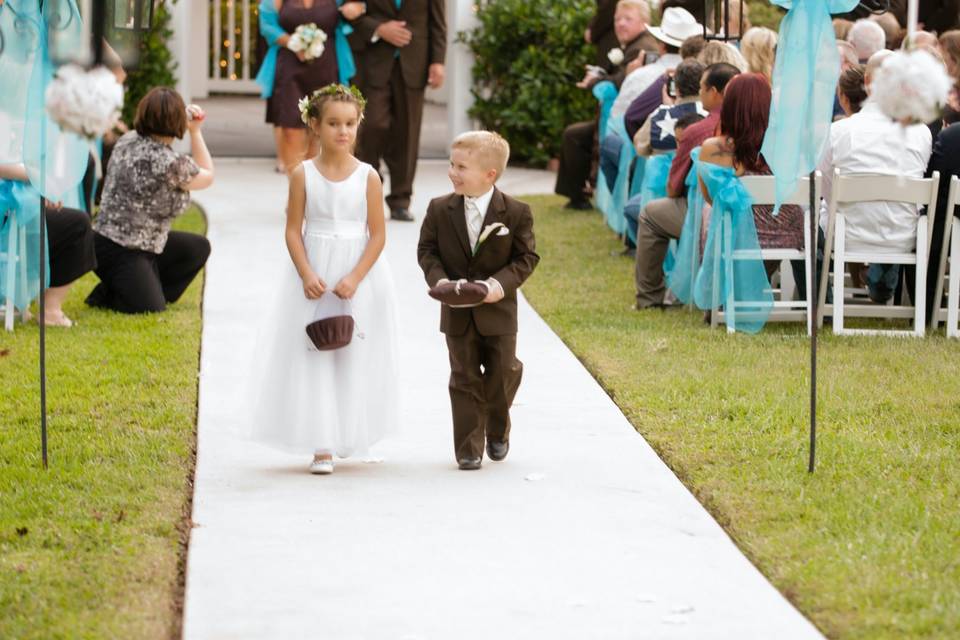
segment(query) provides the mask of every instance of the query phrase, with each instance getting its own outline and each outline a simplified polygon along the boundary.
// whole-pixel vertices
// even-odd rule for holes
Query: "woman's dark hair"
[[[152,89],[142,98],[138,104],[134,120],[134,127],[140,136],[156,136],[182,138],[187,128],[186,106],[181,96],[173,89],[166,87],[157,87]]]
[[[706,68],[704,82],[705,86],[714,88],[720,93],[724,93],[727,84],[736,76],[740,74],[740,70],[736,67],[728,63],[723,62],[719,62],[710,65]]]
[[[726,86],[720,117],[720,129],[722,134],[733,140],[735,163],[751,171],[761,171],[767,168],[766,163],[759,153],[768,124],[772,94],[770,85],[766,77],[758,73],[737,74]]]
[[[691,36],[683,41],[679,49],[679,54],[683,59],[690,58],[696,58],[703,49],[706,44],[706,40],[702,36],[699,35],[695,36]]]
[[[674,78],[678,97],[689,97],[698,95],[700,86],[700,80],[706,68],[694,58],[684,60],[677,66]]]
[[[864,79],[864,74],[865,68],[860,65],[855,65],[850,67],[841,73],[838,85],[838,90],[848,101],[854,113],[859,112],[863,103],[867,97]]]

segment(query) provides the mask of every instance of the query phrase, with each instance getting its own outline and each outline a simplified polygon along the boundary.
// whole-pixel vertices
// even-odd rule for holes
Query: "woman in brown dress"
[[[282,36],[277,42],[280,47],[277,57],[274,89],[271,97],[267,101],[266,121],[280,128],[278,155],[280,163],[288,173],[304,159],[315,154],[314,143],[310,140],[298,109],[298,101],[306,95],[328,84],[337,82],[338,71],[334,40],[339,13],[336,0],[274,0],[279,16],[280,25],[291,36],[300,25],[314,23],[327,34],[324,52],[318,59],[306,61],[302,52],[296,53],[286,48],[290,36]]]

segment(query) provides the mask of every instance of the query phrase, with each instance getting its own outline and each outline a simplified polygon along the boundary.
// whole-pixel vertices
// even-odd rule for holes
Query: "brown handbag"
[[[316,350],[325,351],[340,349],[350,344],[355,330],[355,324],[349,301],[340,299],[331,293],[322,295],[315,311],[315,319],[306,325],[305,329],[306,333]],[[340,303],[333,305],[329,304],[330,300],[323,300],[328,297]]]

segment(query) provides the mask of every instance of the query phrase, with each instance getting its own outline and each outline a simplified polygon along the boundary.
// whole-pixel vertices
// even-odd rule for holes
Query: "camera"
[[[676,82],[675,77],[671,75],[667,80],[666,89],[667,95],[672,98],[676,98],[677,96]]]

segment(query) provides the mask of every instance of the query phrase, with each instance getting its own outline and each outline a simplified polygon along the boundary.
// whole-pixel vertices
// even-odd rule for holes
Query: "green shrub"
[[[510,142],[512,160],[541,166],[559,153],[563,129],[573,122],[591,119],[596,112],[596,102],[591,93],[575,86],[594,54],[591,45],[584,42],[583,34],[596,6],[592,0],[478,0],[477,14],[480,24],[476,29],[458,34],[459,41],[466,43],[475,57],[472,92],[476,103],[468,113],[486,129],[497,131]]]
[[[755,0],[748,3],[750,21],[753,26],[764,26],[778,32],[780,22],[786,11],[765,0]]]
[[[171,17],[169,5],[177,0],[164,0],[156,2],[152,26],[139,43],[140,55],[138,67],[129,71],[125,84],[126,92],[122,118],[131,128],[137,105],[141,98],[151,89],[158,86],[174,87],[176,83],[176,63],[166,44],[173,34],[170,24]]]

